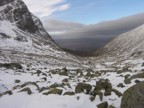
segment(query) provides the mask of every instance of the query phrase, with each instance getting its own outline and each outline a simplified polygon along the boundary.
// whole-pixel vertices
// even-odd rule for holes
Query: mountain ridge
[[[0,57],[1,61],[16,62],[25,62],[25,56],[29,62],[33,62],[31,60],[32,57],[35,62],[39,61],[44,62],[48,61],[48,64],[52,65],[56,64],[57,65],[63,65],[63,66],[67,65],[69,66],[73,64],[79,66],[80,66],[80,62],[77,57],[74,56],[65,52],[54,42],[50,36],[43,27],[43,26],[40,20],[34,15],[30,12],[25,4],[22,0],[10,0],[4,1],[6,0],[1,0],[0,15],[0,42],[1,40],[0,46],[1,54],[0,52]],[[68,61],[70,62],[68,64],[67,60]]]
[[[110,42],[102,48],[94,53],[96,54],[94,55],[101,56],[116,56],[123,55],[134,56],[137,52],[137,54],[141,52],[142,55],[144,51],[144,24],[128,32],[124,33],[120,35],[115,38]]]

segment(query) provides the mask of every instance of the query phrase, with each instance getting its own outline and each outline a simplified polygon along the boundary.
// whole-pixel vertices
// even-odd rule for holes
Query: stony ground
[[[131,60],[126,60],[114,62],[105,62],[97,63],[89,68],[83,68],[85,69],[77,68],[71,68],[63,67],[51,68],[37,64],[30,64],[24,65],[26,64],[12,63],[1,63],[0,66],[0,108],[38,108],[42,107],[45,108],[49,107],[54,108],[96,108],[96,107],[101,108],[107,108],[108,105],[111,108],[120,108],[121,100],[123,93],[130,87],[140,82],[140,81],[144,81],[144,59],[129,59]]]

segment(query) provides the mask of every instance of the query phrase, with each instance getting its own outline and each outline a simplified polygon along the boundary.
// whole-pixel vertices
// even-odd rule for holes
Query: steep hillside
[[[79,67],[81,65],[79,61],[76,57],[69,54],[63,51],[57,46],[43,27],[43,26],[39,19],[30,12],[29,11],[27,7],[22,0],[10,0],[4,1],[6,0],[1,0],[0,5],[0,61],[7,62],[17,62],[28,63],[41,62],[46,64],[44,65],[55,66],[64,66],[62,67],[69,66],[75,66]]]
[[[106,45],[106,46],[95,53],[95,54],[100,56],[103,55],[111,56],[111,57],[124,55],[133,56],[140,56],[141,54],[141,57],[144,53],[144,25],[141,26],[133,30],[123,34],[119,36]]]

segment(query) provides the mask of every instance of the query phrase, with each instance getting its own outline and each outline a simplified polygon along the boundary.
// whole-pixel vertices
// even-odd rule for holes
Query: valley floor
[[[65,68],[49,69],[45,67],[38,68],[31,65],[26,65],[22,64],[22,66],[14,64],[0,64],[0,108],[97,108],[97,105],[103,102],[107,102],[109,106],[116,108],[120,108],[121,100],[123,92],[140,81],[144,81],[144,59],[131,59],[129,60],[120,61],[114,62],[106,62],[96,63],[92,69],[75,69]],[[108,93],[107,88],[112,89]],[[90,87],[90,90],[87,88]]]

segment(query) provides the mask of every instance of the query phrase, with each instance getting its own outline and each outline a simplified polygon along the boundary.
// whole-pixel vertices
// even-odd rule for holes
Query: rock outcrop
[[[144,108],[144,82],[141,82],[131,87],[127,90],[124,92],[121,103],[121,108]]]
[[[0,54],[0,60],[6,62],[23,62],[21,63],[30,62],[42,62],[46,64],[44,65],[49,65],[53,66],[56,65],[58,66],[63,65],[65,68],[67,63],[71,67],[73,64],[78,66],[79,63],[79,62],[78,58],[65,52],[54,42],[50,36],[46,31],[43,26],[41,22],[36,16],[31,13],[25,4],[22,0],[0,0],[0,49],[1,53]],[[77,63],[78,63],[78,64],[74,64]]]

